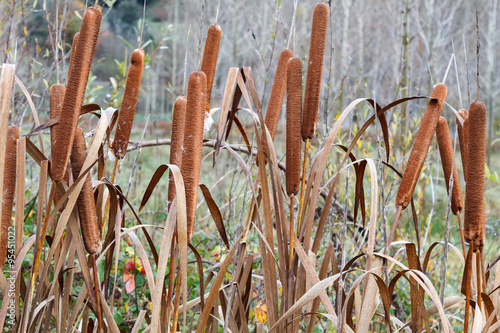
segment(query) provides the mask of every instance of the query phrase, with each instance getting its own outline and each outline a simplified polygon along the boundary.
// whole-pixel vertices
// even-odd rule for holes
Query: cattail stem
[[[458,111],[460,115],[464,120],[463,125],[456,119],[458,133],[462,164],[464,179],[467,180],[466,176],[467,174],[467,157],[468,135],[468,122],[469,110],[462,109]]]
[[[101,234],[104,235],[105,235],[105,228],[107,224],[107,220],[109,215],[110,203],[110,196],[108,195],[106,202],[104,218],[102,222]],[[119,159],[115,158],[113,169],[111,177],[111,183],[114,184],[117,171],[118,163],[119,163]]]
[[[402,211],[402,207],[398,205],[397,209],[393,225],[391,231],[388,241],[388,246],[389,250],[395,235],[400,216]]]
[[[308,164],[308,152],[310,143],[309,139],[306,139],[305,144],[304,155],[304,159],[302,173],[302,181],[300,189],[299,211],[297,222],[297,235],[299,235],[300,231],[302,216],[304,207],[304,199],[306,180],[306,176]]]
[[[477,298],[477,304],[479,308],[479,310],[481,310],[482,306],[481,301],[481,264],[480,253],[481,253],[479,250],[475,251],[476,257],[476,276],[477,284],[476,288],[477,288],[476,292]],[[475,315],[482,315],[480,311],[479,314],[477,311],[476,311]]]
[[[95,257],[94,255],[90,255],[90,258],[93,270],[94,288],[96,300],[96,307],[98,325],[97,332],[98,333],[102,332],[103,326],[102,313],[100,299],[100,290],[98,276],[98,272]]]
[[[293,229],[294,231],[294,227],[295,201],[295,196],[293,193],[290,197],[290,214],[289,235],[289,270],[291,273],[293,262],[293,246],[294,234]]]
[[[464,267],[464,274],[466,273],[465,272],[469,272],[467,276],[469,277],[466,281],[466,290],[465,288],[466,303],[464,321],[464,332],[468,332],[468,328],[470,312],[471,289],[471,285],[472,281],[471,277],[472,265],[472,259],[471,257],[473,253],[473,244],[469,244],[469,251],[467,255],[466,266],[467,267]]]
[[[457,219],[460,235],[462,247],[464,255],[465,257],[466,255],[466,251],[464,235],[461,221],[460,214],[457,214]]]

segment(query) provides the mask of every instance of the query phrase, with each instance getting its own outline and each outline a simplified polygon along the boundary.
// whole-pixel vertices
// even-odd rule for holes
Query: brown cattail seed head
[[[265,119],[265,124],[269,131],[272,139],[274,140],[277,128],[286,89],[287,77],[287,65],[288,61],[292,55],[292,51],[289,49],[284,49],[280,54],[269,101]],[[266,150],[264,138],[265,133],[262,133],[261,140],[264,151],[266,155]]]
[[[467,169],[467,155],[468,133],[468,122],[469,110],[462,109],[458,111],[460,115],[464,120],[463,127],[458,120],[456,120],[457,124],[460,148],[462,163],[464,178],[466,181]]]
[[[404,210],[410,202],[429,148],[434,133],[447,95],[447,89],[445,85],[441,83],[435,86],[432,93],[418,131],[405,169],[403,175],[398,191],[396,201],[396,206],[401,206]]]
[[[0,237],[0,271],[4,267],[7,251],[9,228],[11,226],[11,222],[16,185],[16,171],[17,149],[17,141],[20,137],[20,129],[16,126],[9,126],[7,130],[7,138],[6,143],[3,185],[3,192],[1,198],[2,209]]]
[[[288,60],[287,71],[286,95],[287,97],[286,106],[286,188],[288,196],[297,195],[299,189],[300,180],[301,148],[301,137],[298,135],[301,129],[302,103],[302,67],[300,59],[296,57],[293,57]]]
[[[179,96],[175,101],[174,105],[172,121],[171,143],[170,148],[170,164],[174,164],[180,168],[182,167],[182,153],[184,138],[184,129],[186,121],[186,109],[187,101],[185,96]],[[172,172],[170,172],[169,175],[168,202],[168,208],[175,197],[175,184]]]
[[[75,68],[74,70],[75,64],[75,60],[78,47],[78,42],[80,34],[80,32],[78,32],[74,35],[73,40],[71,54],[70,59],[68,72],[67,83],[69,82],[69,76],[77,70]]]
[[[186,110],[191,114],[186,119],[184,131],[184,137],[181,173],[184,181],[186,198],[188,242],[193,234],[196,210],[198,187],[201,163],[205,115],[206,89],[206,77],[205,72],[192,72],[189,78]]]
[[[308,61],[304,100],[302,128],[302,140],[312,139],[315,133],[318,114],[323,66],[324,56],[325,51],[328,21],[328,14],[329,10],[326,4],[320,3],[315,6],[313,16]]]
[[[469,111],[469,120],[468,137],[469,139],[467,153],[467,177],[465,201],[464,228],[464,236],[466,241],[470,243],[474,243],[474,248],[480,250],[484,247],[485,227],[485,212],[484,193],[485,171],[486,143],[486,108],[484,104],[476,101],[470,104]]]
[[[221,39],[221,27],[217,24],[212,24],[208,29],[207,34],[203,57],[201,67],[201,71],[205,73],[207,78],[206,112],[209,112],[210,108],[210,104],[211,94],[214,78],[219,50],[220,43]]]
[[[83,186],[77,200],[81,228],[83,237],[83,241],[86,249],[92,255],[100,252],[102,247],[99,230],[93,193],[91,178],[89,173],[85,178]],[[82,169],[86,156],[86,145],[83,131],[79,128],[77,128],[74,141],[73,148],[71,152],[71,169],[75,180],[77,179]]]
[[[59,84],[53,84],[50,89],[50,120],[54,119],[60,116],[65,93],[65,85]],[[53,153],[56,147],[55,140],[55,133],[60,127],[58,123],[50,128],[51,142],[51,152]]]
[[[145,55],[143,49],[136,49],[132,54],[126,81],[125,90],[119,112],[114,140],[110,146],[110,148],[117,158],[122,159],[125,157],[126,152],[132,128],[139,93],[143,70],[144,60]]]
[[[84,96],[94,52],[98,37],[102,17],[102,13],[100,9],[93,7],[89,7],[85,13],[80,30],[76,51],[71,57],[70,64],[66,89],[59,124],[60,130],[56,131],[55,136],[55,148],[52,155],[51,174],[54,181],[61,181],[64,177],[72,147],[80,111],[83,102]]]
[[[459,178],[457,169],[453,159],[453,147],[447,121],[444,117],[440,117],[438,123],[436,130],[436,134],[438,143],[446,186],[447,191],[449,191],[449,182],[452,169],[453,169],[453,184],[451,202],[451,209],[454,215],[460,214],[462,210],[462,199]]]

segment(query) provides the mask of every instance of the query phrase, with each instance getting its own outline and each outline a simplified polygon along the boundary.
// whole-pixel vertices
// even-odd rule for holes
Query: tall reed
[[[171,140],[170,151],[170,159],[169,163],[178,166],[181,170],[182,166],[182,161],[184,136],[184,132],[186,120],[186,107],[187,101],[185,96],[178,96],[174,103],[172,122]],[[175,197],[175,184],[172,172],[170,172],[169,175],[168,202],[167,207],[169,208]]]
[[[131,55],[130,66],[127,75],[126,83],[123,97],[118,116],[114,141],[111,143],[110,148],[113,154],[119,159],[123,159],[125,156],[131,132],[137,104],[142,76],[144,63],[145,54],[142,49],[135,49]]]
[[[447,191],[449,191],[449,182],[451,173],[453,168],[453,184],[451,202],[451,209],[454,215],[457,215],[461,213],[463,207],[462,202],[462,198],[460,184],[457,169],[453,159],[453,147],[447,121],[444,117],[440,117],[438,123],[436,130],[436,133],[444,176]]]
[[[485,172],[486,144],[486,106],[481,102],[475,101],[470,104],[469,111],[469,120],[468,137],[469,139],[467,153],[467,178],[465,199],[464,232],[465,240],[471,244],[474,244],[474,249],[482,250],[484,245],[485,231],[485,213],[484,194]]]
[[[303,141],[313,138],[315,133],[318,114],[324,58],[326,43],[329,10],[327,4],[320,3],[315,6],[313,15],[311,32],[308,61],[304,99],[303,114],[302,128],[301,132]]]
[[[85,178],[83,186],[77,200],[81,229],[86,250],[93,255],[99,253],[102,247],[98,224],[95,204],[90,173]],[[71,152],[71,169],[75,180],[77,179],[82,169],[87,154],[84,133],[79,127],[76,130],[73,148]]]
[[[203,139],[204,130],[206,93],[207,78],[204,72],[199,71],[191,73],[188,83],[187,101],[186,108],[190,113],[190,117],[186,119],[184,131],[184,137],[181,174],[182,174],[185,186],[187,217],[187,225],[188,241],[190,241],[194,229],[199,179],[201,163]]]
[[[74,59],[73,65],[69,68],[67,84],[59,124],[61,130],[56,131],[55,140],[56,149],[52,155],[51,173],[54,181],[61,181],[64,177],[73,144],[76,129],[80,111],[83,101],[86,87],[94,53],[97,42],[102,17],[102,13],[100,9],[93,7],[89,7],[85,13],[80,30],[76,51],[72,56]]]
[[[206,110],[208,113],[210,110],[210,106],[211,94],[215,73],[221,38],[221,29],[219,25],[215,23],[208,28],[206,40],[202,62],[201,67],[201,71],[205,73],[207,80]]]
[[[9,126],[7,130],[7,135],[5,155],[3,186],[3,192],[1,198],[2,209],[0,237],[0,270],[3,270],[6,258],[9,239],[9,233],[12,220],[12,216],[16,186],[16,173],[17,169],[16,165],[17,155],[17,141],[20,137],[20,129],[16,126]]]
[[[302,66],[301,61],[298,57],[293,57],[288,60],[287,68],[286,87],[286,95],[287,97],[286,104],[286,188],[287,194],[290,196],[298,194],[300,183],[301,149],[301,138],[299,134],[301,128],[302,106]]]
[[[456,120],[457,124],[458,133],[462,164],[464,177],[466,181],[467,170],[467,166],[468,132],[468,127],[469,119],[468,121],[469,111],[465,109],[458,110],[460,116],[465,120],[462,126],[458,120]]]

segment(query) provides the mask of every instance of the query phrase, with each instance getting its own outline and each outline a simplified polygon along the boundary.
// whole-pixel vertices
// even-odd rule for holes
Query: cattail
[[[124,93],[119,112],[114,140],[110,146],[111,150],[117,158],[122,159],[125,157],[126,152],[130,136],[137,104],[143,70],[145,52],[141,49],[135,49],[131,56],[130,66],[128,71]]]
[[[440,117],[438,123],[436,130],[436,134],[438,143],[446,186],[447,191],[449,191],[449,181],[452,168],[453,170],[453,185],[451,203],[451,209],[454,215],[460,214],[462,210],[462,199],[458,173],[456,166],[453,160],[453,149],[447,121],[444,117]]]
[[[2,200],[2,209],[0,237],[0,270],[3,270],[6,258],[9,232],[9,228],[11,224],[12,215],[16,185],[16,170],[17,148],[17,141],[20,137],[20,129],[16,126],[9,126],[7,130],[7,138],[6,143],[4,172]]]
[[[54,119],[60,116],[63,102],[65,93],[65,86],[61,84],[57,83],[52,85],[50,89],[50,120]],[[56,148],[55,132],[61,127],[57,124],[50,128],[51,144],[51,150],[52,154]]]
[[[292,50],[285,48],[280,54],[269,101],[265,119],[265,124],[269,131],[272,139],[274,140],[285,94],[287,81],[287,64],[292,55]],[[264,151],[264,155],[266,152],[264,137],[265,133],[262,133],[261,140]]]
[[[69,82],[69,76],[76,71],[78,70],[73,68],[75,67],[75,60],[78,47],[78,42],[80,34],[80,32],[78,32],[74,35],[73,40],[71,54],[70,59],[68,72],[67,83]]]
[[[301,139],[298,134],[301,128],[302,104],[302,67],[300,59],[296,57],[293,57],[288,60],[287,68],[286,89],[287,96],[286,105],[286,188],[288,196],[297,195],[299,190],[300,180],[301,150]]]
[[[303,141],[313,138],[316,130],[316,125],[318,114],[324,56],[325,51],[328,21],[328,14],[329,10],[326,4],[320,3],[315,6],[313,16],[309,52],[307,72],[304,99],[302,128],[301,132]]]
[[[460,115],[464,120],[463,127],[458,120],[456,119],[458,132],[460,148],[462,163],[464,178],[466,181],[467,169],[467,154],[468,132],[468,122],[469,110],[462,109],[458,111]]]
[[[185,96],[179,96],[175,101],[174,105],[172,121],[171,141],[170,150],[170,164],[174,164],[180,168],[182,167],[182,149],[184,138],[184,129],[186,121],[186,107],[187,101]],[[168,202],[168,208],[173,200],[175,196],[175,184],[172,172],[170,172],[169,175]]]
[[[398,191],[395,205],[405,209],[410,202],[429,148],[434,133],[447,95],[447,89],[445,85],[441,83],[435,86],[432,92],[430,101],[429,101],[414,142]]]
[[[485,227],[485,215],[484,192],[485,170],[486,140],[486,108],[484,104],[476,101],[470,104],[469,111],[469,118],[468,138],[470,138],[467,151],[467,177],[465,201],[464,228],[464,236],[466,241],[470,243],[474,243],[474,248],[480,250],[484,247]]]
[[[54,119],[60,116],[65,93],[65,86],[61,84],[53,84],[50,89],[50,119]],[[60,129],[59,123],[50,128],[51,144],[51,150],[52,154],[55,154],[56,148],[55,132]],[[69,171],[67,167],[63,179],[69,186]],[[60,194],[56,190],[54,198],[54,205],[57,205],[60,199]],[[79,38],[76,34],[74,40]],[[60,210],[62,212],[63,208],[62,206]],[[75,42],[72,43],[75,45]]]
[[[186,110],[190,113],[190,117],[186,116],[186,120],[184,130],[184,136],[181,174],[182,174],[185,186],[187,217],[187,231],[188,241],[190,241],[194,228],[194,223],[196,210],[198,187],[201,163],[205,116],[206,86],[206,76],[204,72],[194,72],[189,76]]]
[[[202,62],[201,67],[201,71],[205,73],[207,78],[207,87],[206,106],[205,108],[208,113],[210,110],[210,104],[211,94],[214,78],[219,50],[220,43],[221,39],[221,29],[219,25],[215,23],[208,28],[206,40]]]
[[[80,30],[77,46],[74,54],[72,54],[73,62],[69,68],[67,85],[60,117],[59,125],[61,130],[56,131],[55,136],[55,148],[52,156],[51,171],[52,177],[54,181],[61,181],[64,177],[73,144],[76,129],[80,111],[82,105],[94,52],[98,37],[102,17],[102,13],[100,9],[93,7],[89,7],[85,13]]]
[[[87,251],[92,255],[100,252],[102,247],[97,218],[90,173],[86,175],[83,186],[77,200],[79,215],[84,244]],[[71,153],[71,169],[75,180],[77,179],[82,169],[86,156],[86,145],[83,131],[79,128],[76,129],[74,144]]]

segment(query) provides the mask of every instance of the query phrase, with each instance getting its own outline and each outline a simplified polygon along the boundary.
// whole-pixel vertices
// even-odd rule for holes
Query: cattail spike
[[[210,105],[211,93],[215,74],[216,66],[219,50],[221,38],[221,29],[219,25],[215,23],[208,28],[206,40],[202,62],[201,67],[201,71],[205,73],[207,78],[207,88],[206,105],[205,109],[208,113],[210,110]]]
[[[185,96],[179,96],[175,101],[174,105],[172,121],[171,141],[170,150],[170,164],[174,164],[180,168],[182,167],[182,149],[184,138],[184,129],[186,121],[186,107],[187,101]],[[175,184],[172,172],[170,172],[169,175],[168,202],[167,206],[169,207],[175,197]]]
[[[134,119],[143,71],[145,52],[141,49],[135,49],[131,56],[130,66],[127,75],[125,90],[119,112],[114,140],[110,146],[110,149],[117,158],[122,159],[125,157]]]
[[[93,7],[89,7],[85,13],[80,30],[75,54],[72,54],[73,62],[71,62],[68,75],[68,81],[64,98],[59,124],[60,130],[56,131],[55,138],[55,143],[56,147],[52,155],[51,174],[54,181],[61,181],[64,177],[73,144],[76,129],[80,111],[83,102],[84,96],[94,52],[97,42],[102,17],[102,13],[100,9]]]
[[[467,153],[467,177],[465,201],[464,228],[464,236],[466,241],[470,243],[474,243],[474,249],[478,249],[482,251],[484,245],[485,231],[485,213],[484,194],[485,172],[486,144],[486,108],[483,103],[475,101],[470,104],[469,111],[469,120],[468,137],[469,139]]]
[[[453,183],[451,203],[451,209],[454,215],[458,215],[462,210],[462,199],[459,178],[457,169],[453,159],[453,147],[447,121],[444,117],[440,117],[438,123],[436,130],[436,134],[438,143],[446,186],[447,191],[449,191],[449,182],[452,169],[453,169]]]
[[[71,73],[76,73],[74,72],[78,70],[74,68],[75,66],[76,52],[77,54],[79,35],[80,37],[80,32],[78,32],[74,35],[73,40],[72,47],[69,65],[68,72],[68,76],[66,82],[67,84],[69,81],[69,80]]]
[[[17,157],[17,141],[20,137],[20,129],[16,126],[9,126],[7,130],[7,138],[6,143],[3,185],[3,192],[1,198],[2,209],[0,236],[0,270],[3,270],[7,253],[8,237],[12,219],[12,215],[16,186],[16,173],[17,169],[16,165]]]
[[[284,49],[280,54],[271,92],[271,93],[265,118],[265,124],[269,131],[272,139],[274,140],[285,94],[287,81],[287,64],[292,55],[292,51],[289,49]],[[264,138],[265,133],[262,133],[261,138],[262,146],[267,160],[267,156]]]
[[[85,247],[88,252],[93,255],[99,253],[102,247],[99,231],[95,203],[93,193],[91,178],[89,173],[85,178],[83,186],[77,200],[81,228]],[[76,130],[73,148],[71,152],[71,169],[75,180],[77,179],[82,169],[86,156],[86,145],[83,131],[79,127]]]
[[[444,104],[447,94],[447,86],[441,83],[435,86],[433,90],[416,136],[414,142],[407,165],[404,171],[403,176],[398,191],[396,201],[396,206],[401,206],[404,210],[410,202],[429,148]]]
[[[468,122],[469,110],[462,109],[458,111],[460,115],[464,120],[463,127],[458,120],[456,119],[458,132],[460,149],[461,155],[462,163],[464,178],[466,181],[467,169],[467,155],[468,133],[468,126],[469,120]]]
[[[304,99],[302,129],[302,140],[305,141],[313,138],[315,133],[317,120],[320,97],[322,75],[327,33],[328,21],[328,14],[329,10],[327,4],[320,3],[315,6],[313,15],[310,42],[306,81]]]
[[[298,194],[300,184],[301,160],[301,138],[298,134],[301,128],[302,104],[302,65],[300,59],[296,57],[293,57],[288,60],[287,68],[286,87],[286,97],[287,95],[286,107],[286,189],[289,196]]]
[[[189,78],[186,109],[190,113],[190,117],[186,119],[184,131],[184,137],[181,174],[182,174],[185,186],[187,217],[187,223],[188,243],[193,234],[196,211],[197,198],[199,177],[200,173],[203,141],[206,99],[206,85],[207,80],[204,72],[199,71],[191,74]]]

